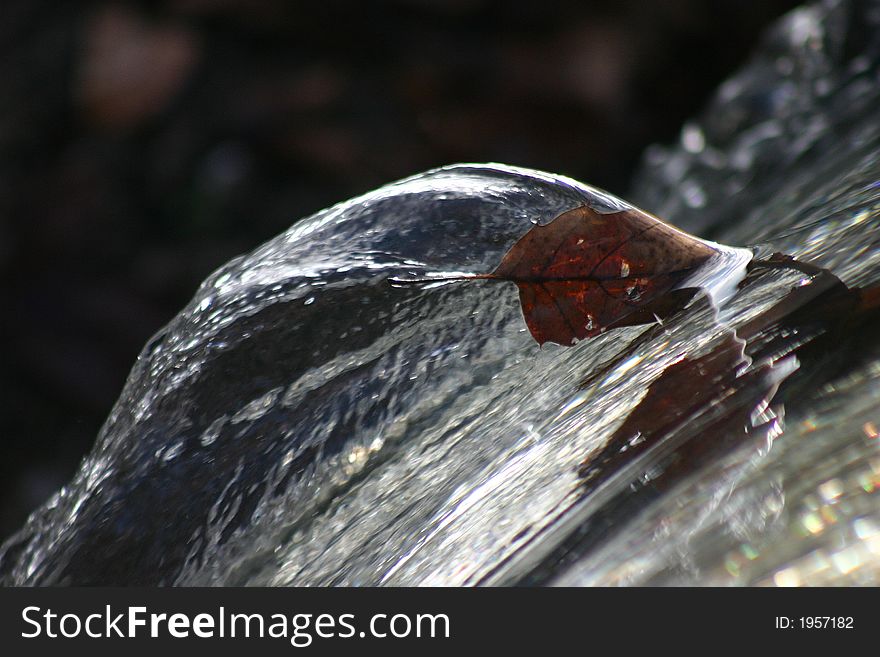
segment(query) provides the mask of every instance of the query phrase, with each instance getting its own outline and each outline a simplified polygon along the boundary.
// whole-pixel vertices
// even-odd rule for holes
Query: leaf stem
[[[391,284],[395,286],[416,285],[420,285],[443,282],[451,282],[471,280],[502,280],[494,274],[471,274],[469,275],[445,276],[441,277],[411,278],[401,278],[393,277],[388,279]]]

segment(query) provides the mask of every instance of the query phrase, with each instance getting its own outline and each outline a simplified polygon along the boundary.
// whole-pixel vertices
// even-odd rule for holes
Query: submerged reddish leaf
[[[696,358],[686,357],[666,368],[660,376],[650,384],[645,395],[600,451],[581,464],[579,472],[585,484],[598,485],[602,480],[676,433],[685,437],[675,453],[675,463],[695,467],[703,452],[717,454],[723,445],[717,440],[699,440],[704,436],[739,439],[745,436],[750,415],[762,400],[769,402],[778,386],[771,361],[767,361],[752,369],[747,369],[752,360],[745,354],[746,341],[732,331],[727,331],[707,354]],[[706,411],[714,405],[720,410],[715,415]]]
[[[692,474],[705,459],[718,458],[725,450],[739,446],[750,435],[772,437],[772,426],[781,412],[766,417],[768,424],[755,427],[761,415],[754,412],[773,401],[779,411],[785,402],[807,403],[830,380],[851,371],[869,355],[866,346],[876,340],[876,326],[880,318],[880,287],[849,288],[830,271],[777,252],[766,260],[753,260],[743,286],[750,286],[769,269],[792,269],[807,275],[788,294],[768,309],[733,330],[725,329],[705,355],[684,357],[667,367],[647,388],[646,394],[600,450],[590,456],[578,469],[584,483],[593,489],[631,464],[647,452],[663,446],[665,453],[656,451],[649,464],[639,468],[640,473],[651,472],[652,485],[670,486],[682,475]],[[632,354],[628,350],[591,374],[581,387],[594,386]]]
[[[663,298],[696,267],[705,262],[714,252],[710,246],[664,223],[650,214],[634,209],[602,214],[587,207],[581,207],[564,213],[546,225],[536,225],[513,246],[490,277],[515,282],[519,289],[523,313],[530,332],[538,343],[553,342],[563,345],[598,334],[608,328],[653,319],[654,312],[660,315],[679,306],[683,295]]]

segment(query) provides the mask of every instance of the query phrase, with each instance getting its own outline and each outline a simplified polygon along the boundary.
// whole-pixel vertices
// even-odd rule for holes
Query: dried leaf
[[[531,334],[538,343],[552,342],[567,346],[579,340],[597,335],[608,328],[652,322],[678,310],[693,296],[694,290],[677,288],[693,270],[708,260],[716,251],[709,244],[671,227],[652,215],[635,208],[604,214],[584,206],[563,213],[546,225],[535,225],[511,248],[491,274],[440,276],[412,280],[392,279],[393,284],[432,283],[454,280],[503,280],[518,285],[523,315]]]
[[[538,343],[553,342],[564,345],[598,334],[613,325],[621,325],[624,318],[656,301],[683,280],[689,272],[707,260],[715,252],[710,246],[664,223],[650,214],[633,209],[603,215],[587,207],[581,207],[564,213],[548,224],[535,226],[512,247],[491,276],[516,283],[519,288],[524,317],[532,335]]]

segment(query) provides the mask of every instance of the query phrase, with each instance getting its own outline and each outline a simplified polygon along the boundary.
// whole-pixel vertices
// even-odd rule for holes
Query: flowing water
[[[458,165],[410,178],[319,213],[208,277],[188,306],[144,348],[91,453],[74,479],[5,543],[0,561],[3,582],[20,584],[89,583],[248,585],[697,584],[880,583],[880,347],[875,315],[831,275],[782,266],[754,268],[733,294],[698,295],[685,310],[657,325],[616,329],[569,347],[535,344],[522,319],[515,285],[484,280],[398,289],[388,279],[439,272],[489,272],[525,231],[583,203],[605,212],[626,206],[622,201],[566,178],[501,166]],[[880,136],[878,7],[868,3],[834,3],[800,10],[781,21],[749,66],[723,86],[704,117],[687,125],[677,148],[651,150],[632,197],[640,206],[715,242],[753,247],[763,260],[777,250],[831,271],[851,289],[880,283]],[[743,277],[739,250],[698,281],[717,293]]]

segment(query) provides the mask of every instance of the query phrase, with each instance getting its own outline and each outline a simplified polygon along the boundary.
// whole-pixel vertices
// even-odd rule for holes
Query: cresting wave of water
[[[82,472],[5,547],[4,563],[15,582],[274,583],[405,583],[407,569],[417,567],[419,581],[471,581],[524,539],[577,483],[575,465],[593,439],[568,441],[563,429],[578,421],[570,409],[578,378],[620,348],[620,338],[596,340],[590,349],[538,348],[525,332],[514,289],[477,283],[448,289],[400,290],[387,283],[392,276],[448,269],[487,271],[536,219],[592,202],[604,209],[611,197],[571,180],[508,167],[459,165],[412,178],[320,213],[213,275],[179,316],[147,345]],[[460,556],[483,544],[471,557],[473,572],[460,567]],[[452,529],[456,522],[479,520],[466,532]],[[421,560],[431,554],[430,574]],[[494,555],[487,544],[505,548]],[[453,563],[456,575],[443,575]]]

